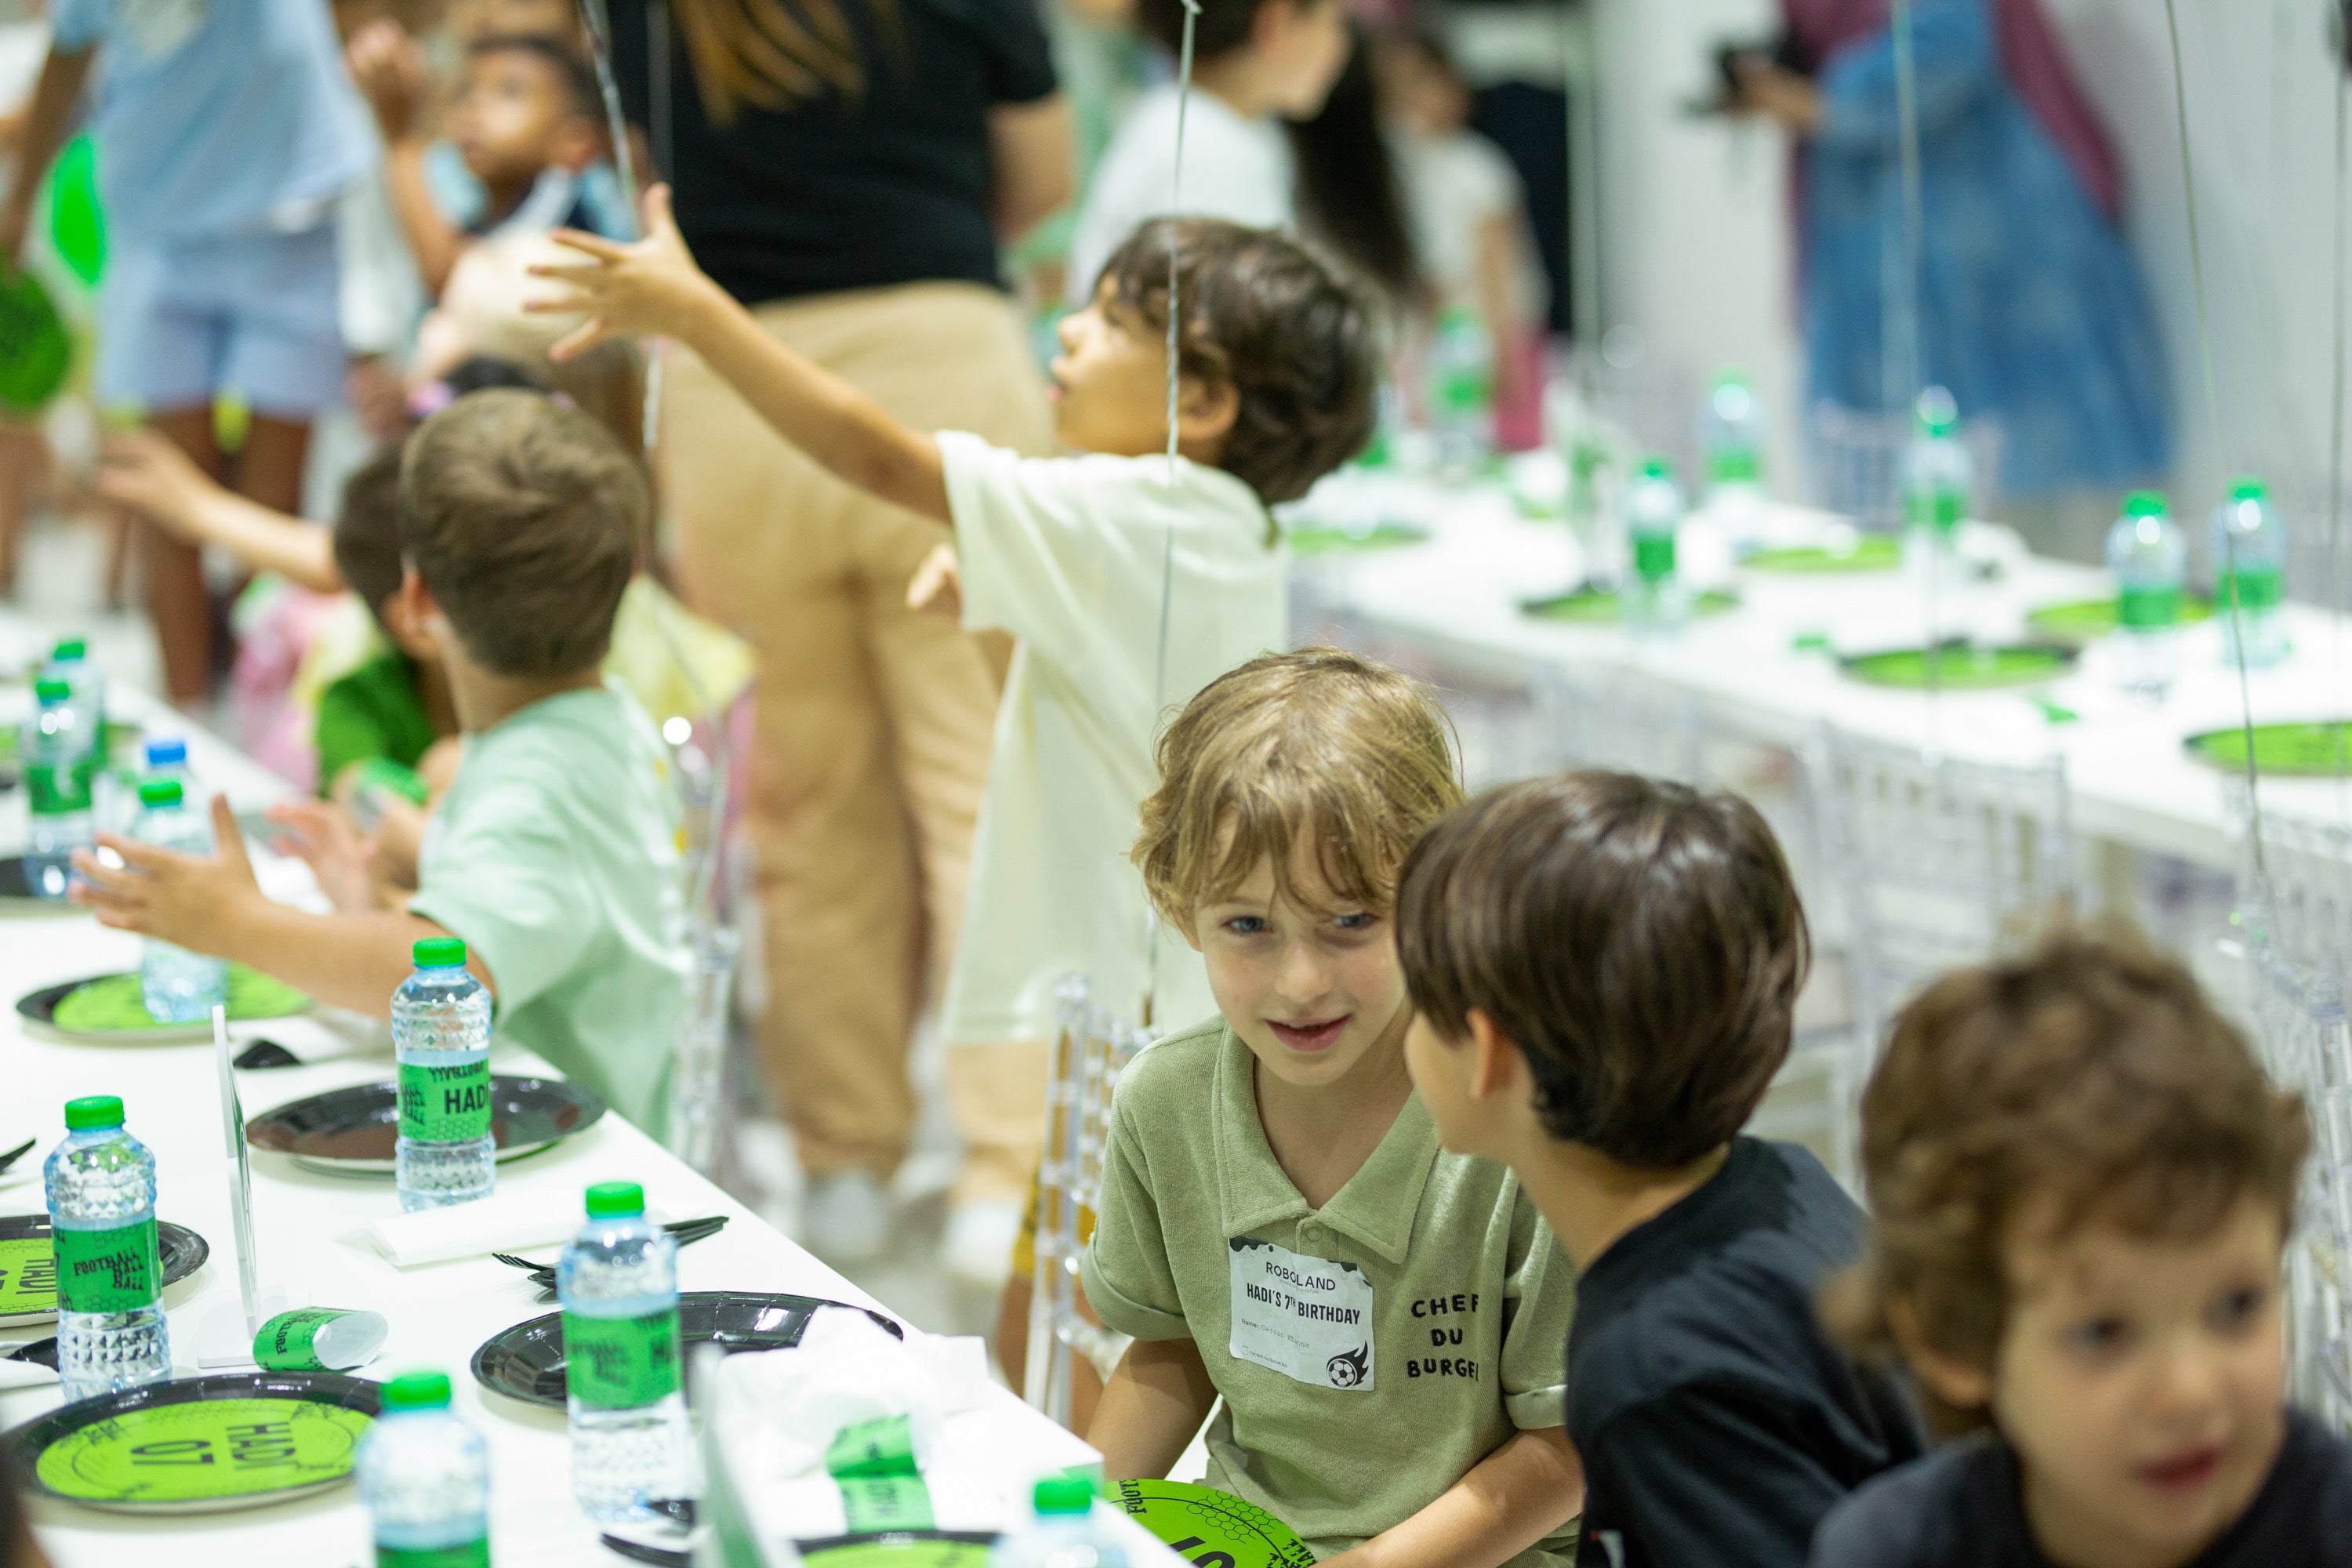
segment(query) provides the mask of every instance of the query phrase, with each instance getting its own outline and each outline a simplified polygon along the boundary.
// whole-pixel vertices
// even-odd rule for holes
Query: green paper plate
[[[0,1329],[52,1321],[57,1314],[55,1258],[50,1221],[46,1214],[0,1216]],[[200,1235],[181,1226],[159,1221],[157,1240],[163,1286],[168,1288],[200,1268],[209,1257],[209,1245]]]
[[[1351,530],[1326,524],[1307,524],[1285,530],[1284,535],[1295,555],[1311,555],[1400,547],[1425,542],[1432,537],[1429,530],[1418,524],[1398,521],[1381,521],[1368,530]]]
[[[2352,755],[2352,721],[2262,724],[2254,728],[2254,757],[2257,773],[2279,776],[2331,777],[2352,769],[2341,767],[2338,755]],[[2246,735],[2242,727],[2231,726],[2192,735],[2183,743],[2191,757],[2232,773],[2242,773],[2246,766]]]
[[[360,1440],[381,1408],[379,1384],[338,1373],[261,1373],[217,1374],[171,1380],[70,1404],[0,1437],[35,1492],[101,1510],[145,1513],[201,1513],[254,1508],[318,1492],[349,1479]]]
[[[1915,648],[1897,649],[1848,657],[1840,660],[1844,674],[1864,683],[1898,689],[1927,689],[1932,681],[1943,690],[1953,691],[1987,690],[2035,684],[2063,678],[2070,672],[2077,654],[2073,649],[2054,645],[2031,644],[1978,647],[1956,642],[1945,647],[1932,672],[1927,649]]]
[[[2116,605],[2113,596],[2050,605],[2030,612],[2025,625],[2040,637],[2083,646],[2115,632],[2116,623]],[[2180,623],[2192,624],[2210,619],[2214,611],[2210,602],[2184,594],[2179,604]]]
[[[951,1531],[929,1529],[830,1537],[797,1542],[803,1563],[809,1568],[985,1568],[997,1537],[983,1531]]]
[[[1534,618],[1575,624],[1615,625],[1622,618],[1619,600],[1615,591],[1587,588],[1552,596],[1520,601],[1520,613]],[[1738,595],[1720,592],[1708,592],[1699,595],[1693,604],[1693,613],[1703,616],[1723,613],[1738,607]]]
[[[118,973],[64,983],[29,994],[16,1004],[20,1016],[73,1037],[92,1040],[159,1041],[210,1035],[210,1022],[168,1025],[155,1022],[145,1011],[137,973]],[[288,985],[238,964],[231,964],[228,973],[226,1012],[230,1021],[245,1022],[288,1016],[309,1010],[310,1000]]]
[[[47,289],[29,273],[18,271],[13,276],[0,275],[0,406],[21,416],[37,412],[58,392],[66,381],[72,359],[72,342],[66,326]]]
[[[1196,1484],[1157,1479],[1118,1481],[1110,1503],[1197,1568],[1313,1568],[1315,1555],[1290,1529],[1266,1512],[1226,1492]]]
[[[1901,547],[1898,540],[1882,535],[1860,535],[1849,550],[1834,551],[1825,545],[1763,550],[1745,557],[1738,563],[1746,570],[1789,574],[1821,574],[1887,571],[1901,564]]]

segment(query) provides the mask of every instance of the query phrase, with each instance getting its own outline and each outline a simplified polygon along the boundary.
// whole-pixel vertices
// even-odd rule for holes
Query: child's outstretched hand
[[[207,500],[219,493],[221,488],[174,444],[149,428],[111,431],[103,436],[93,485],[101,496],[139,511],[177,536],[189,537],[194,519]]]
[[[725,301],[724,293],[697,267],[672,216],[669,187],[657,183],[645,192],[641,216],[646,238],[628,245],[569,229],[558,229],[551,237],[590,259],[584,264],[533,264],[528,271],[568,286],[568,291],[526,301],[527,313],[585,315],[587,321],[551,347],[549,357],[561,362],[614,336],[681,335],[706,306]]]
[[[383,907],[371,872],[373,844],[356,832],[341,809],[331,803],[306,799],[282,801],[268,807],[268,820],[286,832],[278,847],[300,858],[309,866],[322,893],[338,912],[353,912]]]
[[[109,834],[99,835],[99,844],[121,858],[120,868],[108,867],[90,850],[76,850],[72,860],[82,879],[70,889],[73,900],[92,909],[101,924],[155,937],[196,952],[221,954],[224,940],[243,909],[267,901],[257,882],[240,830],[226,795],[215,795],[211,805],[217,847],[211,857],[190,856]]]
[[[910,580],[907,598],[908,609],[961,619],[961,613],[960,567],[953,543],[942,542],[926,554]]]

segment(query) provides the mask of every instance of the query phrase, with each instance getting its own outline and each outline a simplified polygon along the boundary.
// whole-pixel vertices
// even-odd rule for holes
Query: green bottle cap
[[[87,647],[86,639],[78,637],[59,639],[54,646],[51,658],[60,661],[80,660],[87,658]]]
[[[1915,404],[1915,423],[1919,433],[1932,437],[1950,437],[1957,432],[1958,418],[1957,402],[1948,389],[1938,386],[1931,386],[1922,391]]]
[[[1749,378],[1743,370],[1736,367],[1727,367],[1716,374],[1711,384],[1712,387],[1719,389],[1727,386],[1738,386],[1746,387],[1750,385]]]
[[[37,701],[43,705],[53,705],[68,700],[72,692],[70,687],[66,681],[51,679],[41,679],[35,683],[35,690]]]
[[[1673,463],[1666,457],[1653,454],[1641,459],[1639,473],[1643,479],[1672,479],[1674,472]]]
[[[65,1107],[65,1120],[68,1131],[118,1127],[124,1122],[124,1109],[120,1096],[99,1095],[79,1098],[68,1101]]]
[[[2168,509],[2166,495],[2160,490],[2147,489],[2131,492],[2125,499],[2123,505],[2123,516],[2129,518],[2164,515]]]
[[[2259,476],[2246,475],[2236,478],[2231,483],[2230,496],[2232,502],[2262,501],[2267,499],[2267,486]]]
[[[460,967],[467,963],[467,951],[463,939],[448,936],[421,939],[413,944],[412,958],[414,966],[418,969]]]
[[[591,1218],[635,1216],[644,1214],[645,1201],[641,1184],[631,1182],[606,1182],[591,1184],[585,1191],[585,1212]]]
[[[169,778],[151,778],[141,783],[138,791],[140,802],[145,806],[176,805],[182,803],[184,796],[183,785],[179,780]]]
[[[1033,1490],[1033,1507],[1039,1516],[1062,1516],[1081,1515],[1089,1511],[1097,1496],[1094,1485],[1081,1476],[1055,1475],[1038,1479]]]
[[[386,1411],[397,1411],[446,1408],[451,1401],[451,1382],[445,1372],[427,1370],[413,1370],[394,1376],[382,1386],[381,1398]]]

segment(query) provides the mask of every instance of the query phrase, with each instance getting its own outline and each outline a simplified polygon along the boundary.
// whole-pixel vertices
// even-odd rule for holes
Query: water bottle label
[[[1711,476],[1717,483],[1739,483],[1753,482],[1761,477],[1760,455],[1752,448],[1728,448],[1716,452],[1711,458]]]
[[[158,1300],[161,1275],[156,1223],[152,1216],[131,1225],[96,1230],[54,1227],[53,1240],[58,1264],[58,1289],[60,1306],[64,1310],[92,1313],[120,1313],[152,1305]]]
[[[828,1472],[838,1479],[919,1475],[909,1419],[903,1414],[844,1426],[829,1447],[826,1462]]]
[[[918,1476],[838,1479],[836,1483],[842,1497],[846,1531],[851,1534],[887,1531],[932,1529],[934,1519],[926,1484]]]
[[[25,770],[30,810],[36,816],[56,816],[89,811],[92,802],[92,772],[78,763],[61,769],[49,764],[32,764]]]
[[[435,1548],[409,1549],[378,1544],[375,1549],[376,1568],[489,1568],[490,1560],[487,1536],[468,1542]]]
[[[566,1311],[562,1314],[568,1393],[583,1405],[600,1409],[631,1409],[651,1405],[679,1390],[681,1371],[677,1310],[674,1307],[636,1318],[600,1318]]]
[[[490,1073],[486,1059],[454,1067],[404,1063],[398,1068],[399,1134],[412,1142],[451,1142],[475,1141],[489,1133],[491,1125]]]
[[[2117,618],[2119,626],[2131,628],[2158,628],[2173,626],[2178,621],[2179,592],[2176,586],[2164,587],[2124,588],[2118,595]]]
[[[1631,542],[1635,573],[1643,581],[1655,584],[1674,573],[1676,560],[1675,536],[1670,533],[1635,534]]]
[[[2216,588],[2215,608],[2226,616],[2232,603],[2232,576],[2234,580],[2234,602],[2240,611],[2251,611],[2274,608],[2283,598],[2283,581],[2281,572],[2273,566],[2240,568],[2234,574],[2225,572]]]
[[[1957,490],[1941,487],[1931,489],[1914,491],[1907,496],[1907,516],[1913,524],[1948,533],[1958,528],[1965,509],[1965,498]]]

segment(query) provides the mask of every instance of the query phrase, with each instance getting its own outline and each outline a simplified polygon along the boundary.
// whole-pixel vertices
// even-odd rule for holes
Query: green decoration
[[[1901,548],[1898,540],[1884,535],[1858,535],[1849,545],[1801,547],[1766,550],[1748,555],[1740,562],[1741,566],[1751,571],[1788,574],[1823,574],[1887,571],[1901,564]]]
[[[0,263],[0,410],[22,416],[37,414],[58,393],[67,380],[73,354],[71,337],[47,289],[28,272],[9,272],[5,263]]]
[[[2257,773],[2280,776],[2332,777],[2352,774],[2352,721],[2259,724],[2253,730],[2253,756]],[[2232,773],[2245,772],[2248,737],[2242,726],[2233,726],[2190,736],[2184,743],[2190,755],[2202,762]]]
[[[1841,661],[1845,674],[1864,683],[1897,689],[1958,691],[1988,690],[2041,683],[2063,678],[2070,671],[2075,655],[2072,649],[2044,645],[1980,647],[1955,641],[1938,649],[1907,648],[1855,656]]]
[[[48,194],[50,237],[58,254],[71,274],[87,288],[96,288],[103,276],[109,253],[107,228],[98,186],[95,147],[89,136],[82,134],[69,142],[53,163]]]

